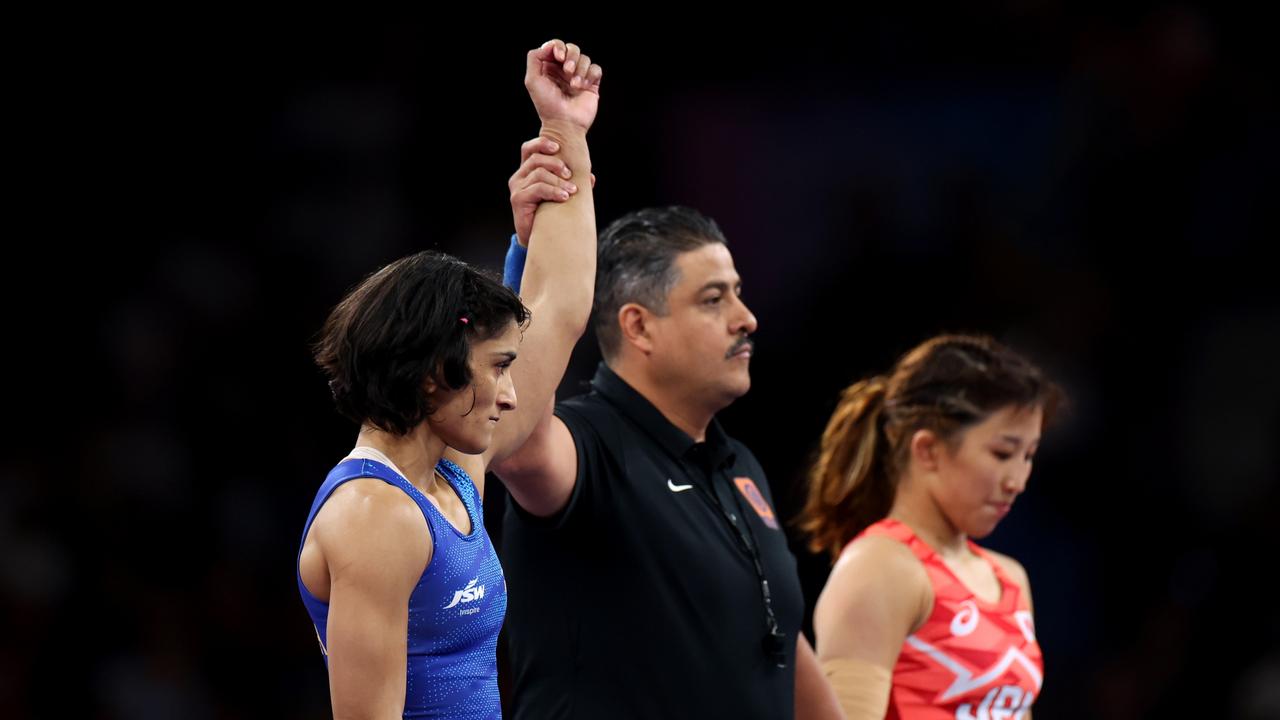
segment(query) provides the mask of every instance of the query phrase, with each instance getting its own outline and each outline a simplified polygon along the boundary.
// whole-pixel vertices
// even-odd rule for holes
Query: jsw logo
[[[468,583],[463,590],[456,591],[451,602],[442,609],[449,609],[461,603],[466,603],[483,598],[485,589],[483,585],[476,587],[477,577]]]

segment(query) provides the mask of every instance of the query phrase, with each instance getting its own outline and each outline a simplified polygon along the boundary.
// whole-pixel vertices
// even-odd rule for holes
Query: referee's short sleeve
[[[577,471],[572,492],[568,501],[562,509],[550,516],[540,517],[530,514],[512,500],[511,504],[517,514],[524,522],[547,528],[558,528],[570,523],[575,516],[584,512],[581,508],[590,504],[596,495],[593,485],[600,482],[607,466],[599,419],[593,422],[588,408],[578,407],[576,399],[556,404],[554,413],[565,425],[572,437],[577,458]]]

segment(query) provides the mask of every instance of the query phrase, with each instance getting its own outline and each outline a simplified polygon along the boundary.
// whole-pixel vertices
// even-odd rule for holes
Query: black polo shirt
[[[795,564],[773,506],[769,485],[755,456],[713,421],[700,444],[670,423],[647,400],[602,364],[587,394],[559,404],[555,411],[573,435],[578,458],[577,484],[565,509],[551,519],[531,517],[512,501],[505,518],[502,556],[508,589],[507,628],[514,681],[513,716],[520,719],[573,718],[791,718],[794,711],[795,643],[802,619],[803,601]],[[787,667],[779,668],[762,650],[766,622],[758,573],[743,542],[758,546],[780,629],[786,634]]]

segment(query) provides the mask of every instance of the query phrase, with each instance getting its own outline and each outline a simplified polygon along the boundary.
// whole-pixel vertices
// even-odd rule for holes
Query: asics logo
[[[980,620],[980,614],[975,602],[971,600],[965,600],[960,609],[953,618],[950,625],[950,629],[954,637],[964,637],[974,632]]]
[[[478,577],[470,581],[462,590],[456,591],[450,603],[442,609],[449,609],[461,603],[466,603],[483,598],[485,589],[483,585],[476,587]]]

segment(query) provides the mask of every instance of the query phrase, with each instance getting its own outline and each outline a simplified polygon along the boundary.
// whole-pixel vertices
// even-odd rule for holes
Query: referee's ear
[[[630,345],[645,355],[649,355],[654,352],[655,346],[653,335],[653,323],[654,317],[648,309],[636,303],[626,303],[618,310],[618,321],[621,332],[623,344]]]

